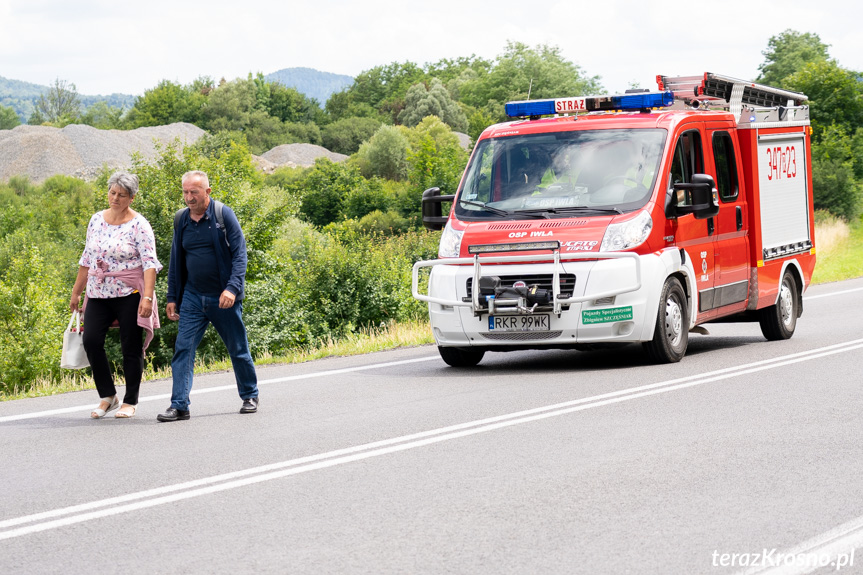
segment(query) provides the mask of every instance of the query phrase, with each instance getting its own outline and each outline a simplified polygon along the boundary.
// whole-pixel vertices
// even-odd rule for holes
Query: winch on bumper
[[[667,265],[656,255],[640,255],[628,252],[564,253],[554,249],[552,254],[495,256],[418,261],[413,268],[413,296],[429,303],[430,320],[437,344],[442,347],[478,347],[486,349],[571,346],[578,343],[643,341],[651,338],[659,293],[642,283],[643,274],[668,274]],[[432,267],[427,295],[418,292],[420,269]]]

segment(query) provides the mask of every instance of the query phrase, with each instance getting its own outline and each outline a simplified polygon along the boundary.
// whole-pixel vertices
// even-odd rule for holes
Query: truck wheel
[[[444,347],[438,346],[439,353],[442,358],[449,366],[456,367],[473,367],[480,363],[483,357],[485,352],[481,350],[477,350],[466,348]]]
[[[759,321],[762,332],[766,339],[773,341],[789,339],[794,333],[799,312],[798,288],[795,280],[791,273],[786,271],[780,287],[778,300],[776,304],[759,310]]]
[[[688,343],[688,327],[689,321],[686,295],[679,281],[675,278],[668,278],[663,286],[653,339],[642,344],[650,359],[657,363],[671,363],[678,362],[684,357]]]

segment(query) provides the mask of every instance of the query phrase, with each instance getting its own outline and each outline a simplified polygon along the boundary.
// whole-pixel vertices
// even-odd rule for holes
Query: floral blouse
[[[107,273],[129,270],[143,267],[144,271],[155,267],[157,274],[163,267],[157,259],[154,234],[148,221],[138,213],[128,222],[117,225],[107,224],[101,211],[92,216],[87,228],[86,243],[79,265]],[[100,278],[89,274],[87,284],[86,293],[89,298],[103,299],[128,296],[136,290],[118,278],[108,276]]]

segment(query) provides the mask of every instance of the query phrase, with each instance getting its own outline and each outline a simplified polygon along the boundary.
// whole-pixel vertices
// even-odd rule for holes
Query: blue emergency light
[[[639,110],[671,106],[674,102],[674,95],[670,90],[660,92],[648,92],[620,95],[592,96],[509,102],[505,106],[505,112],[508,117],[519,117],[538,116],[596,111]]]

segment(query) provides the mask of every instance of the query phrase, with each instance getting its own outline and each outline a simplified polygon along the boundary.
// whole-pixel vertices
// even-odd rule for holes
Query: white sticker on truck
[[[762,248],[766,249],[803,242],[811,239],[809,233],[808,184],[804,134],[795,133],[783,138],[773,134],[758,141],[758,163],[762,234]]]

